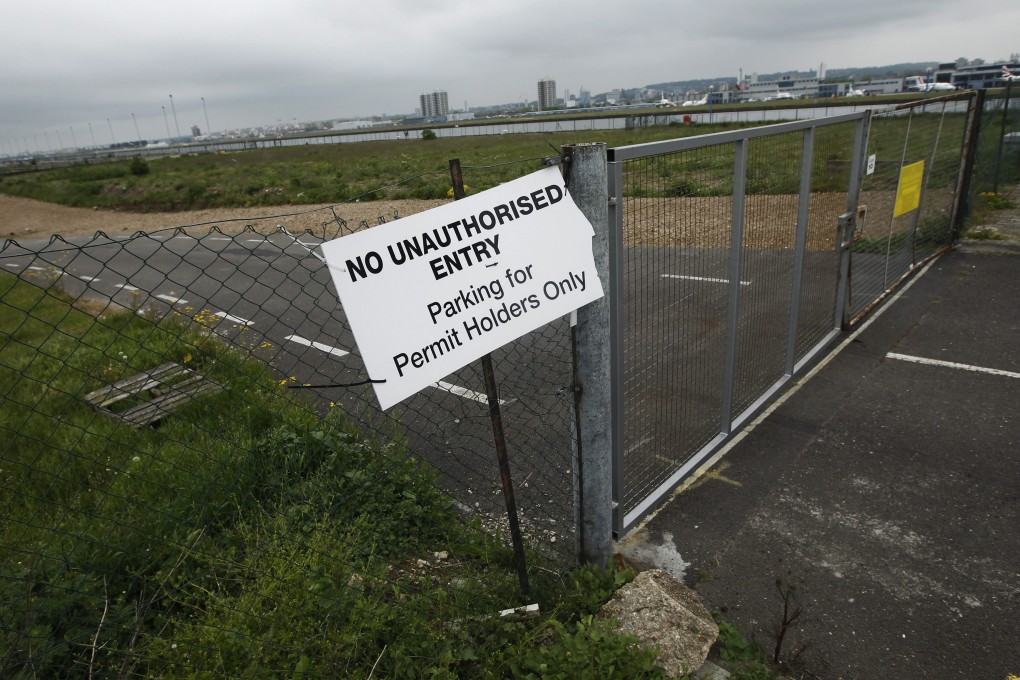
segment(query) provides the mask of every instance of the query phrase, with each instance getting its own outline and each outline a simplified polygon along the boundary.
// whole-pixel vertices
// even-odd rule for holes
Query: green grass
[[[601,141],[613,147],[705,134],[751,125],[666,125],[607,131],[569,131],[549,133],[454,137],[425,140],[393,140],[338,144],[317,144],[147,160],[147,173],[130,160],[37,171],[0,177],[0,192],[73,206],[135,211],[170,211],[205,208],[292,205],[409,198],[436,199],[450,197],[448,159],[459,158],[464,169],[464,182],[477,192],[533,171],[536,159],[557,154],[562,144]],[[679,153],[655,159],[657,178],[640,184],[628,183],[625,191],[632,196],[719,196],[729,192],[732,179],[731,154],[700,153],[696,162]],[[913,118],[875,116],[868,149],[885,161],[916,160],[930,155],[935,135],[963,125],[963,115],[916,114]],[[750,194],[789,194],[798,192],[802,133],[774,136],[753,142],[747,185]],[[817,129],[812,184],[814,191],[844,190],[849,179],[853,123]],[[960,145],[940,143],[928,186],[948,186],[954,181]],[[583,120],[563,124],[582,126]]]
[[[314,677],[531,677],[543,663],[569,677],[634,677],[656,677],[651,654],[603,623],[576,624],[592,613],[627,576],[592,567],[565,574],[547,567],[531,552],[533,597],[522,599],[506,545],[455,513],[430,474],[400,444],[371,444],[334,408],[323,419],[284,389],[265,367],[231,350],[189,320],[155,322],[128,312],[93,315],[76,307],[59,288],[0,274],[0,507],[4,520],[0,527],[0,676],[16,678],[51,676],[244,677],[258,675]],[[182,362],[224,385],[224,391],[197,400],[155,427],[133,429],[97,412],[82,399],[86,392],[169,360]],[[500,609],[535,601],[541,603],[542,617],[515,621],[493,616]]]
[[[242,207],[406,198],[431,199],[449,197],[450,185],[448,159],[459,158],[464,169],[464,179],[473,191],[481,191],[535,170],[535,160],[556,154],[563,143],[603,142],[612,147],[735,129],[736,125],[673,125],[617,131],[587,131],[444,138],[432,140],[377,141],[352,144],[323,144],[148,160],[148,173],[132,174],[130,161],[84,165],[0,177],[0,192],[72,206],[137,211],[166,211],[219,207]],[[729,182],[730,167],[717,168],[723,182]],[[788,153],[798,155],[799,146]]]

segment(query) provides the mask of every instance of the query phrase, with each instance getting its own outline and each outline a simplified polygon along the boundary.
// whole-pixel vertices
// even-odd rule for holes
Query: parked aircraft
[[[954,91],[958,88],[954,85],[947,83],[938,82],[928,83],[921,75],[913,78],[907,79],[915,82],[905,89],[909,92],[927,92]]]
[[[795,97],[792,93],[788,92],[776,92],[775,94],[765,98],[765,101],[770,101],[788,99],[794,99]]]
[[[999,79],[1006,82],[1020,82],[1020,74],[1015,74],[1011,72],[1007,66],[1003,65],[1002,68],[1002,74]]]
[[[707,93],[704,97],[698,100],[689,100],[685,101],[680,105],[685,107],[690,106],[698,106],[707,104]]]

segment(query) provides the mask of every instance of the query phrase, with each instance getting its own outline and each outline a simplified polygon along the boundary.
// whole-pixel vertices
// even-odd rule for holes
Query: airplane
[[[1011,72],[1007,66],[1003,65],[1002,68],[1002,74],[999,79],[1005,82],[1020,82],[1020,74],[1015,74]]]
[[[685,101],[680,105],[684,107],[691,106],[699,106],[707,104],[707,93],[704,97],[698,100],[691,100]]]
[[[775,94],[768,97],[766,97],[765,101],[770,101],[786,99],[793,99],[795,98],[793,94],[789,92],[779,92],[778,90]]]
[[[939,82],[927,83],[922,75],[907,80],[913,80],[915,84],[908,86],[905,91],[912,92],[929,92],[954,91],[957,89],[955,85],[948,83]]]

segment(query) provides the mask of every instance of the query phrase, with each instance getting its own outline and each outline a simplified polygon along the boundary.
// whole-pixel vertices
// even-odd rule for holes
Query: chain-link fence
[[[0,428],[4,440],[0,450],[0,623],[2,676],[153,676],[209,673],[222,677],[285,672],[337,677],[361,674],[381,658],[380,675],[394,676],[409,668],[449,668],[472,660],[442,656],[472,650],[472,631],[498,610],[524,602],[505,544],[507,518],[481,369],[470,365],[385,413],[378,409],[349,326],[316,249],[321,242],[369,225],[346,223],[338,207],[244,222],[210,223],[117,238],[106,236],[4,244],[0,252]],[[528,562],[535,574],[557,575],[576,563],[572,365],[569,321],[564,318],[492,353]],[[522,175],[540,166],[531,160],[506,169]],[[402,650],[404,638],[428,646]],[[463,167],[469,187],[474,168]]]

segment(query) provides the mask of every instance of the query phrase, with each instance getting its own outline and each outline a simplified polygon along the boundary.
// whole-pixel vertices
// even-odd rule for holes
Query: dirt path
[[[291,231],[321,231],[323,223],[336,223],[330,205],[280,206],[228,209],[213,209],[168,213],[136,213],[68,207],[29,199],[0,194],[0,235],[5,239],[24,240],[49,237],[58,234],[65,237],[91,235],[98,231],[113,235],[140,231],[149,232],[165,228],[200,225],[204,228],[217,227],[227,233],[241,232],[248,224],[260,232],[271,231],[281,224]],[[353,227],[364,221],[375,225],[381,216],[389,221],[394,215],[405,216],[429,209],[445,202],[440,200],[395,200],[334,205],[336,214]]]

